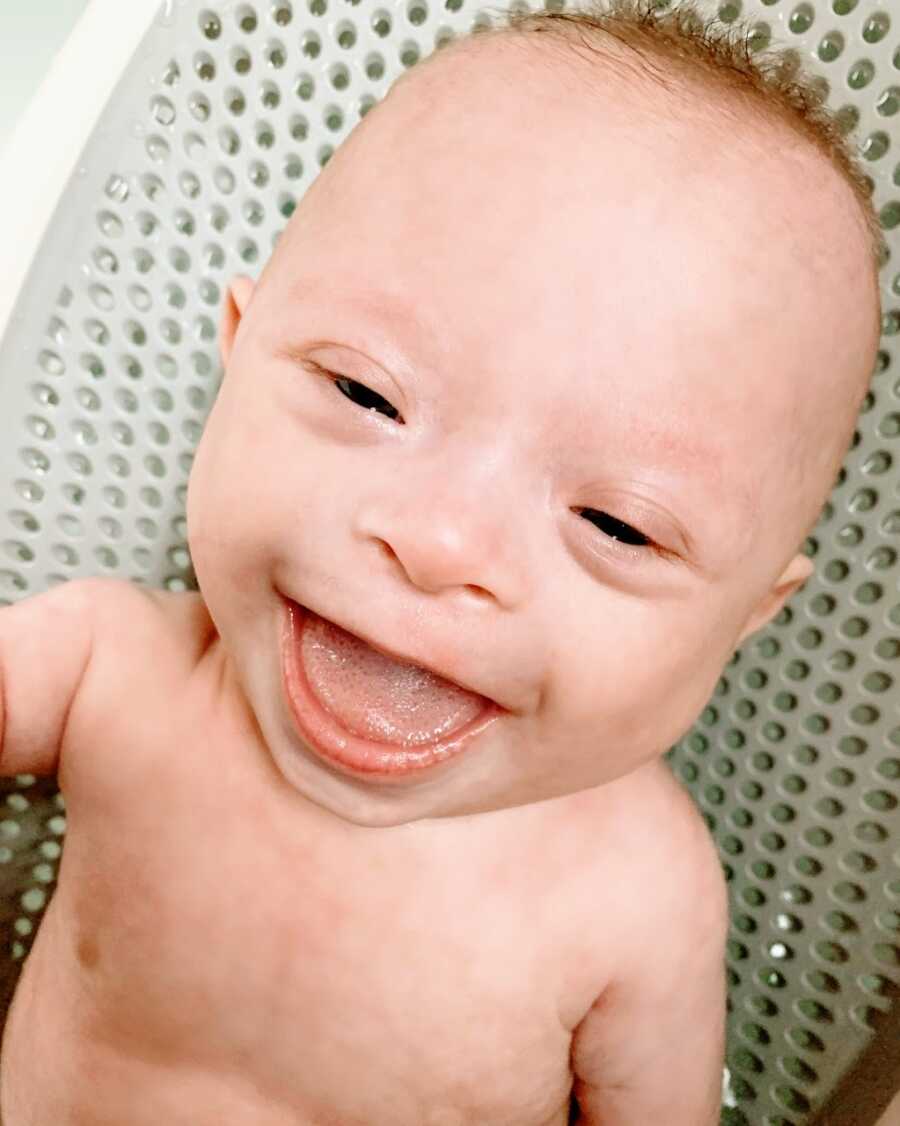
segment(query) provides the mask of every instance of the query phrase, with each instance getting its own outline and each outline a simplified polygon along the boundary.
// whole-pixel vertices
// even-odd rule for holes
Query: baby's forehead
[[[417,76],[414,68],[346,139],[301,202],[276,248],[284,266],[272,277],[277,326],[300,302],[305,277],[312,292],[325,280],[346,300],[320,312],[362,326],[367,313],[396,333],[425,325],[444,361],[441,371],[446,379],[480,378],[513,366],[521,373],[515,390],[521,401],[540,399],[552,386],[556,404],[577,410],[624,386],[641,417],[653,418],[653,396],[662,393],[701,429],[704,421],[748,447],[787,441],[786,418],[801,434],[822,422],[822,412],[804,409],[814,395],[839,409],[872,350],[866,256],[855,242],[847,195],[814,152],[787,154],[757,131],[759,147],[738,141],[713,145],[708,121],[685,126],[659,116],[634,128],[635,104],[612,88],[573,96],[572,83],[530,81],[532,111],[546,99],[547,113],[523,113],[522,58],[503,57],[503,73],[484,64],[497,61],[484,54],[437,61]],[[382,299],[385,294],[405,300],[405,320]],[[603,380],[625,373],[624,385]],[[572,375],[598,373],[589,383]]]

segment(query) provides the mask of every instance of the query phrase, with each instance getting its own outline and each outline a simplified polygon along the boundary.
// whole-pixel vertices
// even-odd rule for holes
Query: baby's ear
[[[808,580],[814,569],[811,559],[803,553],[798,553],[793,557],[775,583],[756,607],[746,622],[738,639],[738,644],[751,634],[764,627],[778,612],[786,601]]]
[[[223,367],[227,368],[238,326],[249,302],[255,287],[253,280],[245,276],[237,275],[231,280],[222,309],[219,338],[219,346]]]

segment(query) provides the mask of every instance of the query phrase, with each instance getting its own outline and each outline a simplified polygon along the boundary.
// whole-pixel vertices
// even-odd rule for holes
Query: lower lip
[[[365,777],[401,777],[420,773],[459,756],[500,714],[499,706],[487,700],[483,712],[451,735],[442,739],[408,748],[367,739],[351,732],[322,706],[309,686],[300,656],[300,642],[304,625],[311,613],[293,601],[286,599],[286,615],[282,633],[282,669],[285,692],[295,724],[303,740],[320,756],[349,774]]]

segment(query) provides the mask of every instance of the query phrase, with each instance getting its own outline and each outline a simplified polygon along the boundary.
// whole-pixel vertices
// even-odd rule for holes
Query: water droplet
[[[849,86],[855,90],[861,89],[868,85],[874,76],[875,72],[874,64],[868,59],[863,59],[856,62],[851,68],[847,80]]]
[[[59,404],[59,396],[56,391],[46,384],[42,383],[35,383],[32,388],[32,392],[33,396],[38,403],[45,406],[55,406]]]
[[[38,503],[43,499],[44,493],[43,488],[34,482],[24,479],[20,479],[15,482],[14,488],[19,495],[25,500],[32,503]]]
[[[232,51],[231,56],[232,65],[236,73],[243,75],[250,71],[252,64],[251,58],[248,52],[241,47]]]
[[[126,504],[126,497],[124,492],[117,486],[105,486],[101,492],[101,495],[105,502],[114,508],[120,510],[124,508]]]
[[[52,440],[55,436],[55,431],[51,424],[45,419],[39,416],[31,415],[26,420],[26,428],[36,437],[43,440]]]
[[[876,109],[879,114],[886,117],[895,115],[900,107],[900,87],[895,86],[891,86],[883,92],[876,103]]]
[[[206,150],[206,142],[204,138],[198,134],[192,132],[187,134],[184,139],[184,149],[187,156],[191,159],[198,160],[202,158]]]
[[[181,74],[179,66],[175,60],[171,59],[166,66],[164,70],[162,80],[164,84],[170,87],[174,87],[178,84]]]
[[[202,428],[199,424],[192,420],[188,419],[183,422],[181,427],[182,433],[186,440],[192,445],[196,445],[202,432]]]
[[[176,230],[183,235],[188,237],[192,236],[195,230],[195,221],[192,215],[184,209],[180,209],[175,212],[173,219]]]
[[[160,330],[163,337],[168,343],[174,345],[179,343],[181,339],[181,328],[174,320],[167,318],[160,323]]]
[[[120,219],[114,213],[107,211],[103,211],[98,214],[97,219],[98,226],[102,233],[109,237],[121,237],[123,230],[123,225]]]
[[[214,305],[218,303],[220,296],[220,291],[218,286],[209,279],[203,279],[200,284],[199,289],[200,298],[207,304]]]
[[[279,69],[284,66],[286,59],[286,53],[282,44],[276,42],[269,45],[266,51],[265,57],[270,67],[274,69]]]
[[[249,179],[256,187],[261,188],[265,187],[268,183],[269,179],[269,173],[267,167],[262,163],[257,161],[252,164],[249,171]]]
[[[84,331],[88,338],[100,346],[105,346],[109,341],[109,331],[105,325],[100,321],[94,318],[90,318],[84,322]]]
[[[118,556],[113,550],[105,545],[101,545],[95,548],[94,553],[95,557],[102,567],[109,569],[116,567],[118,564]]]
[[[863,26],[863,39],[868,43],[873,44],[881,41],[888,32],[890,28],[890,17],[884,12],[876,12],[866,20]]]
[[[235,184],[235,179],[232,173],[223,166],[219,166],[214,173],[214,182],[219,191],[225,194],[229,194],[234,190]]]
[[[48,323],[47,333],[58,345],[64,345],[69,337],[69,329],[65,322],[57,316],[53,316]]]
[[[151,114],[155,121],[162,125],[167,126],[172,124],[176,118],[176,111],[172,102],[167,98],[158,96],[151,100]]]
[[[120,408],[128,413],[134,413],[137,409],[137,400],[133,392],[126,388],[118,388],[115,393],[115,401]]]
[[[97,435],[93,426],[89,423],[81,419],[77,419],[72,422],[71,428],[79,445],[94,445],[97,441]]]
[[[819,58],[824,62],[831,62],[838,58],[844,49],[844,37],[839,31],[829,31],[823,38],[819,44],[818,49]]]
[[[216,204],[210,208],[208,216],[209,222],[216,231],[220,233],[225,230],[231,220],[228,211],[220,205]],[[221,265],[224,258],[218,263]]]
[[[240,140],[236,132],[230,128],[224,128],[219,131],[219,143],[222,150],[228,156],[234,155],[240,150]]]
[[[147,251],[141,248],[137,248],[133,253],[133,260],[137,271],[142,274],[148,274],[155,264],[155,258]]]
[[[111,517],[105,516],[101,516],[98,521],[98,525],[104,535],[111,539],[120,539],[123,533],[122,525],[118,521]]]
[[[200,53],[194,57],[194,71],[201,80],[206,82],[211,81],[215,78],[216,70],[214,60],[207,53]]]
[[[238,10],[237,17],[238,26],[242,32],[249,34],[256,30],[258,23],[256,14],[250,6],[244,5]]]
[[[179,186],[182,192],[188,199],[196,199],[200,193],[201,187],[200,182],[197,176],[191,172],[182,172],[179,177]]]
[[[169,254],[169,260],[174,269],[181,273],[186,273],[190,267],[190,257],[185,250],[179,247],[173,247]]]
[[[194,325],[194,334],[197,340],[214,340],[216,333],[213,321],[209,317],[202,316],[195,318]]]
[[[261,223],[264,217],[264,212],[261,204],[255,200],[247,200],[242,209],[242,213],[246,222],[250,225],[257,226]]]
[[[203,34],[207,39],[213,41],[219,38],[222,30],[222,26],[218,16],[214,13],[209,11],[205,11],[200,14],[200,27]]]
[[[13,540],[6,540],[3,544],[4,550],[9,557],[15,562],[28,563],[34,561],[34,551],[22,542]]]
[[[861,152],[864,158],[871,161],[879,159],[885,155],[889,148],[890,144],[890,140],[888,134],[882,131],[877,131],[867,137],[861,148]]]
[[[190,111],[196,120],[204,123],[210,118],[211,108],[208,99],[202,94],[196,92],[191,95],[188,103]]]
[[[0,569],[0,594],[10,596],[27,590],[27,581],[17,572],[6,569]],[[0,822],[0,830],[3,830],[6,836],[13,835],[2,828],[8,824],[14,825],[16,833],[19,831],[19,826],[14,822]]]
[[[128,296],[135,308],[142,312],[149,310],[152,304],[152,300],[149,291],[140,285],[131,285],[128,290]]]
[[[207,268],[214,269],[221,268],[224,263],[224,253],[221,247],[215,244],[208,244],[204,249],[202,257]]]
[[[133,431],[130,426],[120,420],[113,424],[111,429],[114,440],[119,444],[127,447],[132,445],[134,440]]]
[[[48,457],[40,451],[36,449],[28,447],[20,450],[20,457],[24,464],[35,473],[43,475],[50,469],[50,461]]]
[[[107,274],[114,274],[118,272],[119,268],[119,263],[117,258],[113,252],[107,248],[102,246],[95,249],[92,256],[94,262],[100,271]]]
[[[127,199],[129,194],[129,187],[127,182],[124,177],[114,172],[108,179],[105,186],[105,193],[109,198],[121,203]]]
[[[89,287],[88,293],[90,298],[95,305],[103,311],[111,311],[114,306],[114,299],[111,291],[103,285],[98,284],[94,284]]]
[[[63,374],[65,371],[65,365],[59,356],[54,352],[47,350],[43,350],[39,356],[39,363],[42,369],[48,374],[56,376]]]
[[[57,544],[52,546],[52,555],[58,562],[66,566],[75,566],[79,561],[79,557],[77,553],[71,546],[64,544]]]
[[[60,530],[66,535],[72,538],[80,538],[83,534],[83,523],[79,518],[71,514],[63,514],[57,517],[56,523]]]
[[[82,408],[92,412],[98,410],[101,404],[100,397],[92,389],[85,387],[79,387],[76,391],[76,398]]]
[[[278,107],[281,101],[281,95],[277,86],[273,83],[268,81],[263,83],[260,89],[260,102],[263,107],[267,109],[273,109]]]
[[[124,478],[130,475],[130,465],[126,458],[116,454],[112,454],[106,461],[112,473],[119,478]]]
[[[167,159],[170,153],[170,148],[168,142],[163,138],[157,135],[153,135],[147,139],[145,147],[148,155],[155,163],[162,163]]]

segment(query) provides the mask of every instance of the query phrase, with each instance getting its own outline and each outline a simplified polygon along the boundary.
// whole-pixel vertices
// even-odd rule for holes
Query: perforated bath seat
[[[236,272],[257,276],[299,198],[352,127],[405,69],[488,16],[469,0],[255,0],[248,2],[94,0],[9,147],[0,178],[0,240],[6,259],[0,290],[0,602],[11,602],[77,576],[114,575],[176,591],[194,585],[185,537],[185,495],[192,454],[221,377],[216,336],[225,283]],[[697,724],[667,757],[696,799],[718,844],[730,887],[728,1086],[724,1120],[778,1126],[813,1122],[868,1126],[900,1079],[900,847],[897,811],[900,741],[898,546],[900,542],[900,273],[891,253],[882,267],[884,314],[881,348],[852,449],[807,547],[818,573],[769,626],[735,654]],[[866,0],[723,0],[709,15],[753,20],[755,46],[793,45],[825,86],[866,159],[890,252],[897,252],[900,201],[900,9]],[[54,883],[65,833],[65,811],[54,782],[23,776],[3,784],[0,842],[2,980],[7,1001]]]

